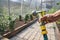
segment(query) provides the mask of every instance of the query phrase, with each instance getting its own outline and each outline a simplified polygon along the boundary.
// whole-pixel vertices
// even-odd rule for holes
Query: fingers
[[[46,15],[42,17],[39,21],[39,22],[44,21],[45,21],[46,24],[49,23],[53,22],[57,20],[57,18],[55,18],[55,15],[50,14],[52,15]]]
[[[54,22],[55,20],[54,16],[52,15],[46,15],[41,18],[42,21],[46,21],[46,23]]]
[[[47,17],[48,16],[44,16],[41,18],[42,21],[46,21]]]

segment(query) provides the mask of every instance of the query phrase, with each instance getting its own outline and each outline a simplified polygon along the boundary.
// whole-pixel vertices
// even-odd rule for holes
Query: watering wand
[[[41,19],[41,23],[40,27],[42,32],[41,32],[43,36],[44,40],[48,40],[48,38],[47,33],[49,32],[47,32],[45,24],[47,23],[44,23],[48,20],[46,18],[46,21],[42,21]],[[45,14],[45,11],[42,11],[41,14],[42,18]]]

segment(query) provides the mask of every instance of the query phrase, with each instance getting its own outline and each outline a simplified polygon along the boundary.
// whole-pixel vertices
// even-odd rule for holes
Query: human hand
[[[48,15],[46,15],[41,18],[41,21],[45,21],[47,23],[53,22],[57,20],[58,19],[54,16],[56,15],[50,14]]]

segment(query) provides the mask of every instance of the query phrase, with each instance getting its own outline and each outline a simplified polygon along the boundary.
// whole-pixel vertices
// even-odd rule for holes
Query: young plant
[[[19,15],[19,21],[22,21],[22,17],[23,16]]]
[[[10,23],[9,21],[9,27],[10,31],[14,30],[14,27],[15,21],[12,21],[12,18],[10,16],[9,19]]]
[[[15,21],[10,21],[9,26],[10,31],[13,31],[14,29],[14,27]]]
[[[0,33],[2,36],[5,31],[5,24],[1,23],[3,24],[0,24]]]
[[[26,24],[29,18],[29,15],[28,14],[26,15],[24,21],[25,19],[25,22]]]
[[[30,16],[30,20],[33,20],[33,16],[31,14]]]
[[[12,20],[10,16],[8,19],[10,22]]]

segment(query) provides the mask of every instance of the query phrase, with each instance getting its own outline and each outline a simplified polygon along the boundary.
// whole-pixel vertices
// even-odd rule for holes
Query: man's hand
[[[55,13],[48,15],[46,15],[40,19],[43,21],[49,21],[46,23],[51,22],[53,22],[58,20],[59,18],[60,20],[60,10],[56,11]]]
[[[57,20],[55,17],[55,15],[51,14],[50,15],[46,15],[41,18],[42,21],[46,21],[48,23],[49,22],[53,22]]]

